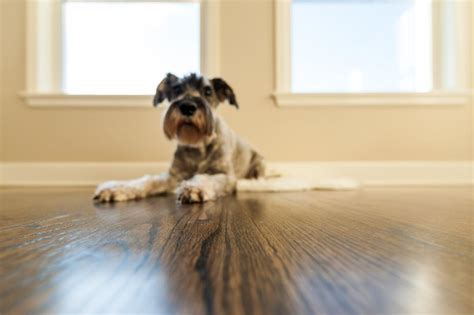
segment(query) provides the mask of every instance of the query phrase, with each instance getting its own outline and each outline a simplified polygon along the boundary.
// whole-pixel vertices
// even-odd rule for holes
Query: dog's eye
[[[209,96],[208,97],[212,95],[212,89],[209,87],[205,87],[204,92],[205,96]]]

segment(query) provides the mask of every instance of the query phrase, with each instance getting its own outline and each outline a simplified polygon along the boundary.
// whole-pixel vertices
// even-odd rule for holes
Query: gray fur
[[[128,200],[142,198],[153,195],[176,192],[178,201],[185,203],[202,202],[215,199],[227,194],[235,192],[237,179],[246,178],[257,178],[264,175],[265,169],[262,156],[248,144],[236,135],[216,112],[218,105],[225,101],[238,108],[237,100],[231,87],[223,80],[218,78],[210,80],[193,74],[180,79],[170,73],[158,86],[154,101],[155,107],[167,98],[171,103],[165,114],[164,131],[168,138],[176,139],[178,143],[170,169],[167,173],[156,176],[148,175],[132,181],[125,181],[107,182],[99,185],[93,198],[103,202]],[[184,102],[190,102],[196,105],[197,111],[193,116],[185,116],[179,113],[179,106]]]

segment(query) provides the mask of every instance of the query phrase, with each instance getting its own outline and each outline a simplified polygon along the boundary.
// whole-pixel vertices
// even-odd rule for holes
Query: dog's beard
[[[180,144],[189,145],[196,145],[212,134],[212,114],[203,110],[199,110],[190,118],[182,115],[177,108],[169,108],[169,109],[165,116],[164,123],[164,133],[170,140],[176,138]]]
[[[183,122],[185,123],[182,123],[178,126],[176,135],[180,143],[185,144],[191,145],[195,145],[200,142],[203,138],[203,134],[202,133],[198,128],[197,126],[192,123],[187,122]]]

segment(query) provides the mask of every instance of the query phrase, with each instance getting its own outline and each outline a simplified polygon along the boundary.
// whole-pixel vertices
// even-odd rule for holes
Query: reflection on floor
[[[445,188],[407,188],[369,188],[356,191],[280,193],[271,194],[255,193],[241,194],[203,205],[177,205],[173,196],[158,197],[140,201],[107,205],[95,205],[90,201],[92,189],[0,189],[0,313],[41,313],[142,312],[166,314],[299,314],[464,313],[473,313],[473,216],[471,187]]]

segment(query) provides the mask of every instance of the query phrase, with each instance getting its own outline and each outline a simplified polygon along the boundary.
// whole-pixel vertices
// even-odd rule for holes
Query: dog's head
[[[195,145],[213,134],[214,128],[214,111],[220,103],[227,101],[230,104],[238,108],[238,106],[235,95],[231,87],[223,80],[219,78],[210,79],[194,74],[181,78],[169,73],[159,84],[157,88],[153,103],[155,107],[167,99],[171,103],[165,112],[163,127],[165,135],[170,139],[177,139],[181,144],[188,145]]]

